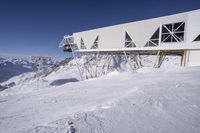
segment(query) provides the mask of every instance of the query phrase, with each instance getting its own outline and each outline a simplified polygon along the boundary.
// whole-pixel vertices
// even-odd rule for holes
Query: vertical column
[[[183,53],[181,62],[181,66],[184,67],[188,66],[189,56],[190,51],[188,50],[184,50]]]
[[[162,24],[160,22],[159,35],[159,45],[158,43],[159,47],[161,44],[162,32]]]

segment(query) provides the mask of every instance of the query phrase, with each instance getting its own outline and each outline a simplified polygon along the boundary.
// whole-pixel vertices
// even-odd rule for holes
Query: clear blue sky
[[[200,8],[200,0],[97,0],[30,0],[0,0],[0,55],[15,56],[44,55],[54,56],[54,58],[62,58],[67,54],[57,47],[59,43],[62,39],[63,35],[67,34],[71,34],[74,32],[85,30],[117,24],[122,23],[145,19],[167,15],[198,9]]]

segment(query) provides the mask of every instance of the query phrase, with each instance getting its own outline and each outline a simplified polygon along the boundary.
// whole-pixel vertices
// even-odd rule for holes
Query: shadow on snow
[[[52,86],[57,86],[61,85],[72,82],[76,82],[80,81],[75,78],[71,78],[69,79],[61,79],[55,80],[49,84]]]

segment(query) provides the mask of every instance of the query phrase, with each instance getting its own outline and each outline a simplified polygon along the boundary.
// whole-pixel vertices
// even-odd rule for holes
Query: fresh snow
[[[0,132],[5,133],[57,133],[70,133],[70,127],[72,132],[72,125],[76,132],[77,133],[200,133],[200,81],[200,67],[182,68],[172,70],[160,69],[144,68],[131,72],[121,72],[115,71],[104,76],[96,78],[80,81],[80,77],[76,74],[75,69],[64,71],[65,67],[64,67],[54,72],[53,72],[45,78],[39,80],[38,89],[36,84],[38,79],[34,78],[34,73],[30,73],[18,76],[11,79],[8,82],[16,81],[16,86],[0,92]]]

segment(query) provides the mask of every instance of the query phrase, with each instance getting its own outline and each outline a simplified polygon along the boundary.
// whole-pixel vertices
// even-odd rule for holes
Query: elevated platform
[[[194,50],[200,50],[200,46],[193,46],[189,45],[191,46],[185,46],[169,47],[140,47],[128,48],[120,49],[122,48],[118,49],[85,49],[77,50],[73,51],[76,52],[86,54],[96,53],[103,54],[123,54],[124,52],[128,54],[131,53],[131,54],[135,53],[143,55],[141,54],[156,54],[159,52],[157,51],[163,52],[167,54],[172,54],[179,55],[183,53],[183,51]]]

